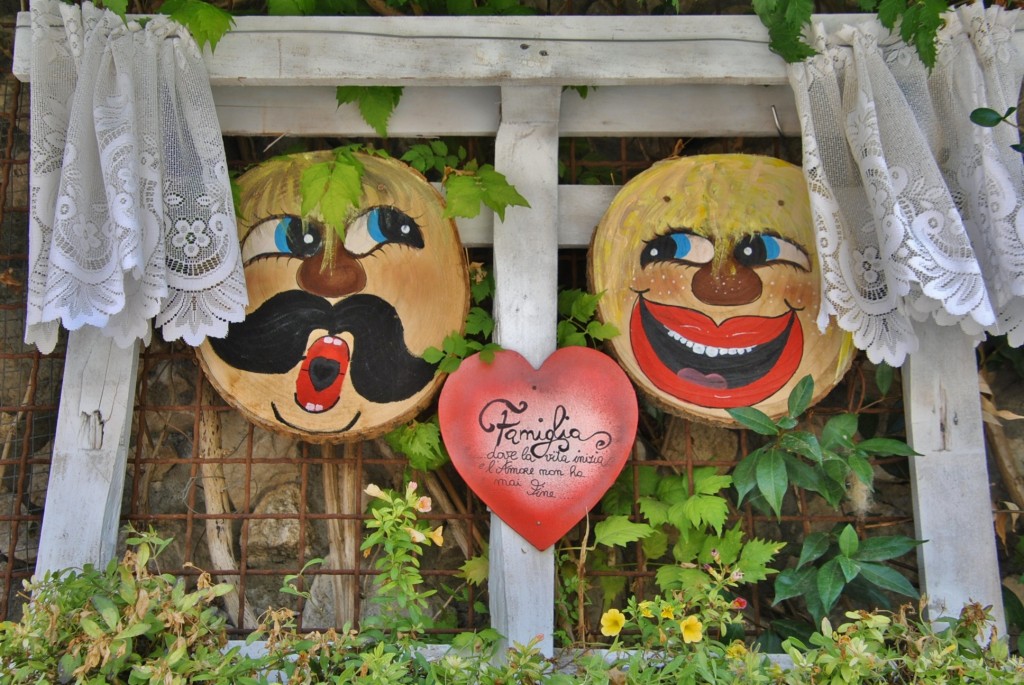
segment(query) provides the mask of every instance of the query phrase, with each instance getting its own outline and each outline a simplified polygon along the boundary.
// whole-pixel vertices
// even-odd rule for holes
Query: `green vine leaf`
[[[746,427],[762,435],[773,436],[778,435],[779,429],[777,425],[764,412],[752,407],[739,407],[727,409],[727,411],[734,420]]]
[[[127,0],[104,0],[103,2],[98,4],[114,13],[126,23],[127,23],[127,12],[128,4]]]
[[[897,571],[881,564],[865,562],[860,564],[860,574],[864,579],[881,588],[907,596],[915,598],[919,596],[918,592],[908,580]]]
[[[505,176],[494,169],[493,165],[485,164],[476,169],[468,169],[449,174],[444,181],[447,205],[445,216],[454,217],[473,218],[479,214],[481,202],[497,214],[500,220],[504,222],[505,210],[511,206],[529,207],[529,204],[507,180]]]
[[[817,593],[826,613],[831,610],[846,584],[845,575],[837,559],[833,558],[821,566],[818,570],[816,580]]]
[[[340,240],[345,241],[345,226],[349,211],[359,203],[362,193],[362,176],[364,168],[362,164],[355,156],[352,147],[335,149],[335,159],[314,164],[303,170],[300,182],[301,205],[299,210],[304,217],[318,209],[325,222],[333,227]]]
[[[843,529],[838,538],[839,547],[841,554],[848,557],[852,557],[857,551],[859,547],[859,539],[853,526],[848,524]]]
[[[339,105],[356,103],[364,121],[373,128],[381,138],[387,138],[387,124],[399,102],[403,91],[403,87],[379,86],[339,86],[336,90],[336,99]]]
[[[879,536],[877,537],[870,537],[860,541],[858,550],[850,556],[859,561],[874,562],[897,558],[909,552],[924,541],[917,540],[904,536]]]
[[[773,559],[785,546],[784,542],[767,541],[755,538],[747,541],[744,545],[737,564],[738,569],[743,573],[743,580],[747,583],[756,582],[766,579],[769,575],[777,573],[776,569],[770,568],[768,565]]]
[[[610,546],[624,546],[629,543],[642,539],[652,534],[655,530],[648,524],[631,522],[627,516],[611,516],[594,526],[595,543]]]
[[[815,54],[815,50],[803,41],[803,31],[810,23],[814,7],[813,0],[753,0],[752,7],[769,33],[769,48],[788,62],[799,62]]]
[[[174,20],[186,27],[201,49],[208,42],[212,52],[216,49],[217,44],[226,32],[234,26],[234,19],[231,14],[203,0],[166,0],[160,7],[159,12],[169,16]]]
[[[807,564],[811,563],[822,557],[828,549],[829,545],[829,535],[819,532],[815,532],[810,534],[805,538],[799,559],[796,568],[799,570]]]
[[[794,419],[804,413],[810,404],[814,390],[814,384],[812,375],[807,375],[800,380],[789,395],[788,404],[789,417]]]
[[[789,486],[786,469],[785,461],[781,453],[775,450],[767,450],[757,463],[756,472],[757,486],[765,500],[777,517],[781,517],[781,508],[783,499]]]
[[[421,471],[430,471],[438,469],[451,460],[442,440],[437,415],[424,422],[413,421],[405,425],[400,426],[385,435],[386,442],[395,451],[405,455],[413,469]]]

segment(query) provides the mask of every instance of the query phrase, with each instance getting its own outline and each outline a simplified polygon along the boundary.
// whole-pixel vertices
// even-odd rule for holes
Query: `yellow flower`
[[[435,545],[439,546],[443,545],[443,526],[439,526],[429,534],[430,538]]]
[[[749,652],[743,642],[739,640],[734,640],[725,650],[725,654],[727,658],[734,659],[741,659]]]
[[[371,483],[365,488],[364,492],[372,497],[377,498],[382,498],[384,494],[383,490],[375,484]]]
[[[693,643],[701,641],[703,636],[703,626],[699,619],[694,615],[690,615],[680,622],[680,629],[685,643]]]
[[[618,635],[624,626],[626,620],[624,614],[617,609],[613,608],[604,613],[601,618],[601,633],[606,636],[614,636]]]
[[[415,510],[420,513],[427,513],[431,511],[432,506],[432,502],[430,497],[426,496],[421,496],[417,501],[414,506]]]
[[[674,607],[671,605],[664,605],[661,610],[661,617],[666,619],[670,619],[674,618]]]
[[[421,543],[426,540],[426,536],[421,532],[411,527],[404,528],[409,535],[413,543]]]
[[[648,618],[653,618],[653,613],[651,608],[654,604],[650,601],[642,601],[638,606],[641,616]]]

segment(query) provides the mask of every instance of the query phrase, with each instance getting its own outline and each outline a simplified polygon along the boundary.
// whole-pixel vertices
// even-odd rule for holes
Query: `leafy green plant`
[[[882,563],[903,556],[922,542],[902,536],[879,536],[861,540],[852,525],[846,525],[836,533],[812,533],[805,538],[797,566],[781,571],[775,583],[775,604],[794,597],[802,597],[817,624],[833,609],[845,588],[856,582],[914,598],[918,596],[917,590],[897,571]],[[872,597],[878,606],[888,607],[886,596],[875,593]]]
[[[945,0],[859,0],[860,10],[867,12],[876,12],[880,23],[889,30],[898,30],[901,39],[909,45],[913,46],[923,63],[930,68],[935,65],[937,35],[944,22],[941,15],[949,9],[950,3]],[[815,4],[810,0],[753,0],[752,4],[755,12],[769,31],[769,48],[789,62],[799,62],[815,54],[815,50],[805,42],[803,34],[810,23]]]
[[[744,427],[769,438],[767,442],[744,457],[732,472],[739,505],[751,493],[758,495],[771,511],[780,517],[784,498],[792,485],[819,494],[835,509],[846,495],[848,478],[855,477],[870,489],[873,482],[873,471],[869,458],[888,455],[911,456],[917,455],[905,442],[890,438],[880,437],[857,441],[858,416],[854,414],[841,414],[830,418],[822,428],[820,437],[811,431],[798,429],[798,419],[806,410],[813,395],[813,379],[808,375],[795,386],[788,400],[788,414],[774,421],[756,408],[728,409],[730,416]]]
[[[591,294],[579,289],[559,291],[557,308],[559,316],[556,332],[557,347],[582,346],[597,347],[599,343],[617,336],[620,331],[612,324],[604,323],[596,319],[597,307],[603,293]]]
[[[263,662],[243,656],[237,647],[226,651],[226,619],[213,602],[233,589],[229,584],[212,584],[209,574],[201,573],[190,591],[184,579],[152,572],[150,566],[171,541],[159,537],[151,530],[146,533],[130,530],[127,542],[130,547],[121,560],[112,560],[103,570],[87,564],[83,569],[52,572],[24,584],[28,600],[21,621],[0,623],[0,683],[168,683],[173,685],[202,682],[224,685],[254,683]]]
[[[686,474],[662,474],[652,467],[639,467],[638,472],[638,505],[643,522],[632,522],[628,515],[632,500],[632,478],[620,478],[602,501],[602,511],[610,515],[595,526],[595,544],[620,547],[639,540],[648,561],[660,565],[656,573],[657,585],[664,591],[705,584],[709,579],[705,566],[712,563],[734,565],[749,582],[755,582],[775,573],[767,564],[783,548],[783,543],[751,539],[744,542],[742,530],[737,526],[725,529],[729,511],[729,500],[721,494],[732,482],[731,476],[718,474],[712,466],[693,469],[692,481]]]
[[[418,557],[422,555],[424,545],[443,545],[443,531],[441,525],[431,530],[426,523],[418,520],[417,514],[429,512],[432,505],[429,497],[417,495],[417,483],[411,481],[402,494],[380,488],[372,484],[366,488],[366,493],[373,497],[370,508],[371,518],[365,524],[368,532],[361,546],[363,550],[378,548],[380,553],[373,566],[380,573],[374,585],[375,593],[371,601],[383,609],[382,614],[367,618],[363,625],[371,629],[388,630],[396,640],[399,636],[414,637],[422,634],[432,623],[427,600],[437,591],[422,589],[423,579],[419,571]]]
[[[392,449],[406,456],[412,469],[420,471],[430,471],[438,469],[451,460],[441,437],[438,418],[435,414],[423,421],[414,420],[398,427],[385,435],[385,440]]]

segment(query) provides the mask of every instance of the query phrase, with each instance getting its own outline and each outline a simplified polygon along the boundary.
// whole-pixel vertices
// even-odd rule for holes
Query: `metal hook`
[[[773,119],[774,124],[779,137],[781,138],[785,138],[781,125],[776,107],[773,103],[770,107]]]

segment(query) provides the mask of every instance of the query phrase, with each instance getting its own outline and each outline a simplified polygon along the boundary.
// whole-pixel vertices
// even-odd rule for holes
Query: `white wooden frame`
[[[755,17],[691,17],[242,18],[206,60],[224,134],[373,136],[354,108],[335,108],[335,85],[403,85],[406,91],[389,125],[391,136],[496,135],[496,164],[531,202],[531,209],[510,208],[503,223],[490,215],[459,225],[466,245],[494,245],[497,339],[538,365],[554,349],[556,248],[585,246],[617,187],[558,186],[556,170],[558,136],[759,136],[800,134],[783,61],[768,51],[766,31]],[[992,605],[1001,630],[1004,623],[990,505],[975,361],[972,346],[956,329],[937,327],[923,336],[922,350],[910,358],[903,377],[911,445],[925,456],[912,460],[916,535],[930,541],[920,549],[922,581],[932,618],[954,614],[969,600]],[[37,570],[105,561],[113,552],[135,375],[136,349],[122,352],[82,331],[71,334]],[[538,552],[496,518],[492,521],[490,589],[494,627],[511,640],[523,643],[541,634],[545,653],[552,650],[554,561],[551,551]],[[14,74],[28,81],[31,33],[28,13],[18,15]],[[855,15],[817,16],[829,28],[868,18]],[[585,100],[562,86],[598,86]],[[1018,50],[1024,48],[1024,33],[1017,31]]]

